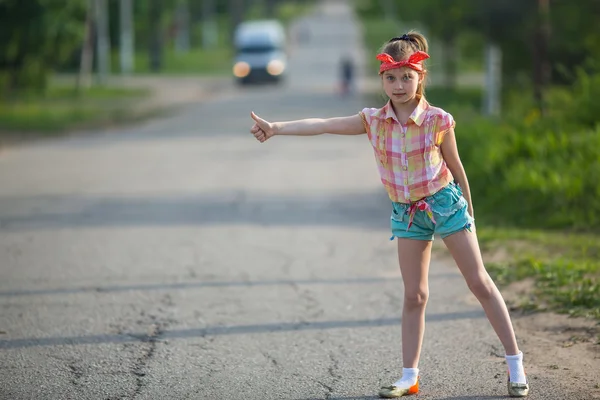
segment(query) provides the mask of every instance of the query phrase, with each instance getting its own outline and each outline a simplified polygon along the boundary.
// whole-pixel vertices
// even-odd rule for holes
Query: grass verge
[[[483,253],[493,261],[485,263],[489,273],[501,288],[515,282],[531,278],[533,285],[526,298],[521,299],[515,307],[525,311],[546,310],[576,316],[590,317],[600,321],[600,239],[598,235],[516,229],[502,229],[487,227],[478,228],[478,235]]]
[[[92,87],[78,93],[72,87],[58,86],[52,86],[44,95],[24,94],[0,104],[0,137],[9,138],[17,136],[27,136],[35,132],[51,136],[71,129],[85,127],[109,124],[115,122],[122,122],[140,117],[132,111],[133,106],[150,95],[150,90],[135,88],[107,87]]]
[[[156,72],[157,74],[176,75],[228,75],[231,71],[231,62],[233,55],[233,49],[229,46],[221,45],[212,49],[193,48],[186,52],[179,53],[172,48],[166,48],[163,54],[162,62],[160,71]],[[154,74],[150,67],[150,62],[148,54],[141,52],[137,52],[134,57],[134,74]],[[112,72],[120,71],[118,54],[115,53],[112,58]]]

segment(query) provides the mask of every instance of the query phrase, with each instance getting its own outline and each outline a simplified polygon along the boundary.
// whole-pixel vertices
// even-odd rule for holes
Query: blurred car
[[[242,84],[253,83],[281,82],[285,77],[287,65],[286,42],[285,30],[277,20],[258,20],[241,23],[237,28],[234,35],[234,46],[236,51],[233,68],[233,74],[238,83]]]

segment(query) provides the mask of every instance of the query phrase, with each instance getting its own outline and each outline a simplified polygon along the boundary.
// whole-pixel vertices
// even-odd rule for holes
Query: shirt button
[[[406,165],[405,165],[401,168],[405,171],[408,169]]]
[[[408,184],[408,180],[406,178],[404,181],[405,186],[406,185]]]
[[[405,137],[406,136],[404,132],[402,132],[401,135],[401,137]]]
[[[402,152],[406,152],[406,148],[404,145],[402,148]]]

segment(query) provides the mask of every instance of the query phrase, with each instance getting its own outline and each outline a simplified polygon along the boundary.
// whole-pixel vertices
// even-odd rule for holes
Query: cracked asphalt
[[[342,99],[335,93],[337,58],[350,49],[357,56],[365,56],[357,42],[360,34],[344,3],[337,3],[302,21],[311,28],[312,41],[293,47],[290,79],[284,87],[228,88],[210,101],[187,106],[171,118],[153,120],[139,126],[39,142],[6,150],[0,158],[0,399],[82,399],[297,399],[374,399],[379,386],[393,383],[401,371],[400,324],[403,290],[396,260],[395,243],[389,241],[389,202],[379,182],[369,143],[362,137],[276,138],[260,145],[249,133],[251,109],[269,120],[350,115],[369,105],[359,95]],[[434,261],[431,270],[431,294],[421,366],[422,390],[419,399],[494,399],[506,397],[505,368],[500,344],[456,269],[446,261]],[[585,394],[538,374],[532,374],[533,399],[586,399]],[[536,345],[525,341],[522,349]]]

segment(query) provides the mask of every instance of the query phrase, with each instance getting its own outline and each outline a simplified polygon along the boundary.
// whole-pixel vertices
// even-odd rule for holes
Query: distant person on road
[[[429,292],[428,273],[434,234],[438,234],[443,240],[472,292],[477,298],[504,348],[508,371],[507,383],[509,396],[524,397],[528,395],[529,387],[523,367],[523,355],[518,346],[508,310],[501,294],[484,267],[475,230],[473,208],[468,180],[457,150],[454,119],[451,114],[428,103],[424,95],[424,85],[427,72],[424,62],[429,58],[427,40],[420,33],[412,31],[399,37],[395,37],[385,43],[378,56],[383,89],[390,100],[381,108],[366,108],[352,116],[322,119],[316,118],[285,122],[270,122],[251,112],[254,123],[250,131],[261,144],[272,137],[289,135],[308,136],[323,134],[357,135],[366,133],[373,150],[381,179],[391,201],[391,240],[397,238],[399,265],[404,285],[404,298],[402,316],[402,347],[403,369],[401,378],[390,386],[382,387],[379,392],[380,397],[391,398],[417,393],[419,388],[419,362],[425,324],[425,311]],[[472,366],[454,365],[457,374],[472,374]],[[464,390],[472,392],[472,387]]]
[[[341,90],[341,94],[345,96],[351,93],[353,89],[354,71],[355,69],[353,60],[351,56],[347,55],[347,56],[342,57],[340,64]]]

